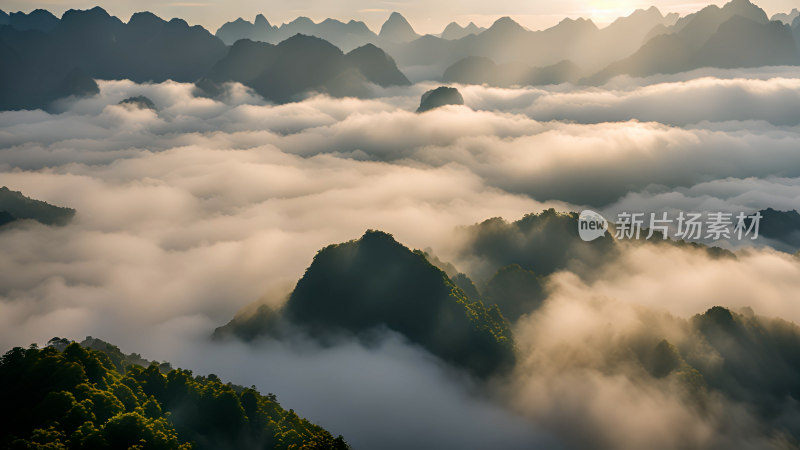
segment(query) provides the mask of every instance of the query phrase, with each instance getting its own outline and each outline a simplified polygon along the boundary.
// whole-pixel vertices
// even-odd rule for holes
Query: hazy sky
[[[601,26],[616,17],[629,14],[636,9],[655,5],[665,12],[688,13],[712,3],[723,5],[725,0],[710,2],[694,2],[690,0],[566,0],[557,2],[541,0],[497,0],[490,2],[482,0],[444,0],[433,2],[420,0],[390,1],[342,0],[338,1],[312,0],[281,0],[265,1],[243,0],[188,0],[182,1],[152,0],[1,0],[0,9],[7,11],[28,11],[38,8],[48,9],[59,15],[69,8],[87,8],[98,5],[126,21],[132,13],[148,9],[165,18],[181,17],[193,24],[200,24],[214,31],[223,23],[241,16],[251,20],[257,13],[263,13],[271,23],[281,23],[302,15],[318,21],[328,17],[344,20],[353,19],[364,20],[376,33],[391,11],[398,11],[406,16],[419,33],[439,33],[448,22],[455,20],[463,24],[472,20],[482,26],[488,26],[499,17],[509,15],[525,26],[536,30],[553,25],[565,17],[590,17]],[[761,0],[755,2],[771,15],[778,12],[786,12],[800,5],[800,0]]]

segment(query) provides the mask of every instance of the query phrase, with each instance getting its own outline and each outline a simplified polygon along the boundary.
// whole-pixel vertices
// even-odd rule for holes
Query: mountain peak
[[[596,24],[590,19],[580,17],[575,19],[570,18],[566,18],[561,21],[556,27],[567,27],[579,29],[597,29]]]
[[[74,27],[78,29],[95,26],[122,25],[122,22],[116,17],[112,16],[103,8],[97,6],[87,10],[70,9],[63,14],[61,20],[60,25],[66,27]]]
[[[304,16],[300,16],[295,19],[287,24],[287,25],[296,26],[313,26],[315,23],[309,18]]]
[[[293,34],[294,35],[279,43],[278,47],[286,48],[303,49],[307,50],[312,49],[331,51],[338,53],[342,53],[340,49],[326,40],[315,36],[307,35],[300,33]]]
[[[444,86],[442,86],[435,89],[430,90],[424,93],[421,98],[420,105],[416,112],[421,113],[447,105],[464,105],[464,99],[460,92],[455,88]]]
[[[71,9],[66,11],[62,16],[62,20],[72,16],[80,16],[103,17],[111,17],[106,10],[99,6],[92,7],[94,8],[84,10],[76,9]]]
[[[480,26],[479,28],[474,22],[469,22],[469,24],[465,27],[463,28],[466,30],[480,30]]]
[[[787,24],[792,25],[797,18],[800,17],[800,11],[798,8],[794,8],[788,13],[777,13],[772,16],[770,20],[773,21],[780,21]]]
[[[430,264],[421,252],[413,251],[397,241],[391,234],[370,229],[358,240],[329,246],[319,251],[285,304],[283,312],[286,318],[317,336],[347,332],[359,334],[385,328],[395,331],[444,360],[466,369],[479,376],[487,376],[514,363],[512,333],[502,315],[478,302],[472,304],[441,270]]]
[[[511,32],[521,32],[526,31],[525,28],[520,25],[514,20],[507,16],[503,16],[495,21],[487,31],[508,33]]]
[[[471,34],[478,34],[483,30],[476,25],[471,21],[467,26],[461,27],[457,22],[453,21],[448,24],[443,31],[441,35],[441,38],[449,40],[455,40],[460,39],[467,36]]]
[[[391,20],[398,21],[403,21],[407,23],[408,23],[404,16],[400,13],[395,11],[391,13],[389,19],[388,17],[387,21],[393,21]]]
[[[659,9],[654,6],[649,7],[651,8],[645,9],[637,9],[627,17],[648,17],[652,16],[662,18],[663,16]]]
[[[254,24],[254,25],[259,26],[270,28],[271,28],[271,24],[269,22],[263,14],[259,14],[255,17]]]
[[[766,23],[769,19],[765,11],[753,3],[749,0],[732,0],[723,6],[722,11],[726,12],[730,15],[739,15],[754,19],[758,18],[757,22]]]
[[[393,12],[387,20],[382,26],[379,35],[380,38],[395,42],[409,42],[419,37],[410,24],[399,12]]]
[[[128,25],[131,26],[154,26],[161,25],[165,23],[165,21],[153,13],[148,11],[144,11],[142,12],[138,12],[133,14],[129,20]]]

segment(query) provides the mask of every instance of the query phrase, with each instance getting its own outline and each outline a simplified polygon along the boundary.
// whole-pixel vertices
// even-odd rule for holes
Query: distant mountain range
[[[370,30],[364,22],[352,20],[346,23],[331,18],[317,23],[306,17],[300,17],[290,22],[277,26],[273,25],[261,14],[257,15],[252,23],[241,18],[224,24],[214,34],[229,46],[241,39],[248,39],[276,44],[296,34],[315,36],[326,40],[346,51],[368,44],[383,45],[389,43],[406,43],[422,37],[400,13],[393,12],[377,33]],[[455,22],[450,22],[439,36],[446,40],[457,40],[472,34],[479,34],[487,29],[478,26],[471,22],[463,27]]]
[[[426,67],[426,73],[441,73],[443,81],[504,86],[570,83],[600,84],[617,75],[647,76],[662,73],[675,73],[703,67],[733,68],[800,64],[800,14],[796,11],[769,19],[764,11],[747,0],[734,0],[721,8],[713,5],[684,17],[662,13],[654,7],[637,11],[601,29],[588,19],[565,19],[547,30],[531,31],[505,16],[486,29],[449,23],[440,36],[420,36],[400,13],[392,13],[377,34],[359,21],[344,22],[328,19],[318,23],[303,17],[277,27],[259,14],[252,23],[241,19],[224,24],[214,35],[199,26],[190,26],[181,19],[164,20],[148,12],[134,14],[126,23],[99,8],[67,11],[60,19],[45,10],[0,14],[0,110],[46,108],[55,100],[69,95],[86,96],[100,91],[95,79],[130,79],[137,82],[160,82],[169,79],[184,82],[196,82],[206,96],[222,92],[221,85],[228,81],[240,81],[271,101],[288,102],[314,91],[335,95],[369,96],[372,84],[383,86],[410,84],[397,67]]]
[[[369,95],[368,83],[384,86],[411,84],[398,69],[393,60],[380,49],[371,44],[360,47],[346,54],[330,43],[320,38],[298,34],[276,45],[244,39],[238,41],[231,47],[226,56],[214,65],[207,78],[198,84],[207,94],[214,95],[220,90],[220,84],[229,81],[236,81],[252,88],[265,98],[281,103],[296,100],[300,94],[310,91],[324,92],[334,96],[349,96],[364,97]]]
[[[644,76],[660,73],[674,73],[706,66],[726,68],[800,64],[800,26],[790,25],[800,14],[795,10],[789,14],[775,15],[772,24],[764,11],[747,0],[734,0],[721,8],[713,5],[684,17],[673,14],[664,15],[655,7],[637,11],[601,29],[587,19],[565,19],[552,28],[540,31],[529,31],[508,17],[499,18],[489,29],[482,29],[473,24],[463,27],[455,23],[450,23],[440,35],[419,36],[403,16],[393,12],[376,36],[361,23],[328,21],[316,24],[305,18],[305,33],[324,38],[343,48],[372,42],[392,54],[401,67],[416,66],[431,66],[440,70],[443,81],[501,86],[550,84],[568,82],[600,83],[615,75],[624,74]],[[248,30],[261,27],[261,39],[271,43],[286,35],[286,30],[298,29],[295,21],[265,33],[267,22],[258,18],[254,24],[240,20],[224,25],[216,34],[229,41],[254,35],[244,32],[235,37],[227,32],[237,23],[249,24]]]
[[[346,23],[333,19],[327,19],[317,24],[307,17],[300,17],[288,23],[273,27],[263,15],[259,14],[252,23],[240,18],[235,21],[226,23],[217,30],[216,34],[225,44],[230,45],[241,39],[247,39],[276,44],[297,34],[301,34],[318,37],[327,40],[344,51],[348,51],[360,46],[377,41],[377,35],[373,32],[362,22],[352,20]]]
[[[671,27],[655,30],[651,39],[640,49],[629,57],[612,64],[586,81],[591,84],[601,83],[616,75],[627,74],[635,76],[647,76],[662,73],[676,73],[703,67],[731,68],[776,65],[800,65],[800,54],[797,43],[800,36],[800,28],[787,25],[779,21],[770,21],[764,11],[746,0],[734,0],[721,8],[711,5],[694,14],[682,18]]]
[[[150,13],[138,13],[133,15],[127,24],[98,7],[87,11],[68,10],[53,27],[21,30],[11,26],[0,27],[0,59],[6,62],[0,70],[0,109],[44,108],[55,99],[71,95],[83,95],[98,92],[94,79],[129,79],[139,82],[173,80],[191,83],[207,72],[227,53],[227,47],[218,39],[199,26],[190,27],[184,20],[176,19],[167,22]],[[41,13],[36,24],[49,23]],[[33,20],[19,20],[29,25]]]
[[[786,24],[791,25],[796,18],[800,17],[800,10],[795,8],[789,13],[779,13],[772,16],[770,20],[775,21],[780,21]]]
[[[90,10],[69,10],[59,19],[43,11],[35,11],[29,14],[15,13],[8,15],[8,24],[0,27],[0,58],[4,63],[0,68],[0,109],[21,109],[46,108],[56,99],[72,95],[85,96],[99,92],[95,79],[130,79],[137,82],[161,82],[169,79],[182,82],[193,82],[204,79],[216,82],[239,81],[261,93],[267,99],[278,102],[290,101],[300,92],[319,91],[337,95],[369,95],[369,82],[384,86],[409,83],[391,58],[374,46],[365,46],[344,56],[339,49],[321,39],[296,35],[278,45],[240,41],[240,45],[229,46],[200,26],[190,26],[181,19],[164,20],[148,12],[134,14],[127,24],[97,6]]]

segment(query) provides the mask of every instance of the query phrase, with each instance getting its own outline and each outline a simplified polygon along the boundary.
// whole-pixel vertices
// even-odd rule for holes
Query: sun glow
[[[626,0],[594,0],[587,3],[587,8],[582,13],[599,25],[609,24],[618,18],[630,15],[633,11],[642,6],[637,2]]]

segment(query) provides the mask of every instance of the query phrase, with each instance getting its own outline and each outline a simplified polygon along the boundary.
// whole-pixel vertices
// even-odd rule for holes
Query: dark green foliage
[[[689,361],[704,374],[710,386],[720,389],[732,398],[752,403],[764,414],[774,416],[786,413],[785,409],[794,410],[794,420],[800,420],[800,416],[795,407],[800,399],[800,333],[797,326],[779,319],[768,320],[751,315],[737,314],[721,307],[713,307],[705,313],[694,317],[693,324],[722,359],[721,364],[713,364],[700,361]],[[800,422],[796,422],[793,432],[800,435]]]
[[[377,231],[367,231],[360,240],[326,247],[316,255],[313,262],[297,285],[281,313],[286,320],[305,329],[312,335],[322,339],[341,333],[350,333],[363,336],[378,328],[385,327],[401,334],[444,360],[469,370],[479,376],[487,376],[511,366],[514,360],[513,342],[508,324],[496,307],[488,308],[479,301],[471,301],[441,270],[430,264],[422,252],[413,252],[395,240],[391,235]],[[259,310],[255,315],[238,318],[217,331],[216,335],[232,334],[249,340],[258,334],[275,334],[276,316],[268,310]]]
[[[485,266],[479,267],[476,274],[479,285],[486,282],[498,269],[513,264],[542,276],[546,276],[558,270],[568,268],[579,271],[581,264],[593,268],[601,264],[617,252],[615,242],[610,234],[588,243],[581,240],[578,234],[578,215],[574,213],[560,213],[551,208],[538,214],[529,214],[517,221],[510,223],[501,218],[494,218],[466,228],[468,243],[462,249],[461,258],[483,261]]]
[[[531,313],[541,305],[546,296],[543,278],[531,271],[523,269],[517,263],[501,268],[489,281],[484,292],[487,303],[496,304],[507,318],[512,322],[517,320],[522,315]]]
[[[75,343],[64,346],[64,339],[53,338],[53,345],[40,350],[34,346],[28,349],[14,348],[0,359],[0,403],[13,406],[15,412],[0,422],[0,448],[105,449],[139,448],[144,449],[261,449],[268,448],[291,449],[348,449],[341,437],[335,438],[323,429],[282,408],[273,395],[263,396],[253,389],[243,389],[221,382],[216,376],[194,377],[190,371],[174,370],[164,373],[156,363],[146,367],[127,364],[128,357],[111,345],[90,337],[87,341],[96,347],[105,346],[104,350],[92,350]]]
[[[486,376],[513,362],[513,347],[509,328],[499,312],[478,302],[470,302],[461,290],[450,281],[446,274],[429,263],[421,252],[412,252],[384,232],[368,231],[360,240],[327,247],[318,253],[286,304],[286,315],[293,322],[301,324],[314,334],[326,333],[337,329],[357,333],[383,326],[398,332],[445,360],[469,369],[481,376]]]
[[[480,293],[472,280],[466,275],[462,273],[458,273],[451,277],[452,282],[459,288],[463,291],[466,296],[472,301],[482,300],[482,297]]]
[[[282,318],[280,312],[276,311],[268,305],[260,305],[254,313],[239,313],[226,325],[215,330],[213,336],[216,338],[222,338],[231,334],[246,341],[251,341],[263,335],[268,334],[277,337],[280,333]]]
[[[5,211],[10,216],[16,219],[32,219],[47,225],[65,225],[74,215],[76,210],[72,209],[54,206],[42,201],[32,199],[25,196],[20,192],[16,191],[12,191],[4,186],[0,188],[0,211]],[[2,217],[0,217],[0,224],[2,224]]]
[[[435,89],[427,91],[422,95],[419,108],[417,109],[417,113],[421,113],[447,105],[464,105],[464,100],[460,92],[455,88],[442,86]]]
[[[18,219],[6,211],[0,211],[0,226],[16,221]]]
[[[766,426],[773,429],[778,434],[791,436],[795,443],[800,439],[800,413],[797,408],[800,394],[800,329],[794,324],[778,319],[768,319],[756,316],[747,309],[740,314],[723,307],[715,306],[704,313],[695,316],[688,324],[689,339],[676,346],[665,340],[651,346],[639,344],[636,353],[644,368],[655,378],[672,377],[682,383],[688,395],[687,399],[702,408],[709,392],[717,392],[733,402],[743,405]]]
[[[650,355],[649,364],[649,369],[654,377],[661,378],[682,367],[685,363],[677,348],[666,340],[662,340],[656,346]]]

